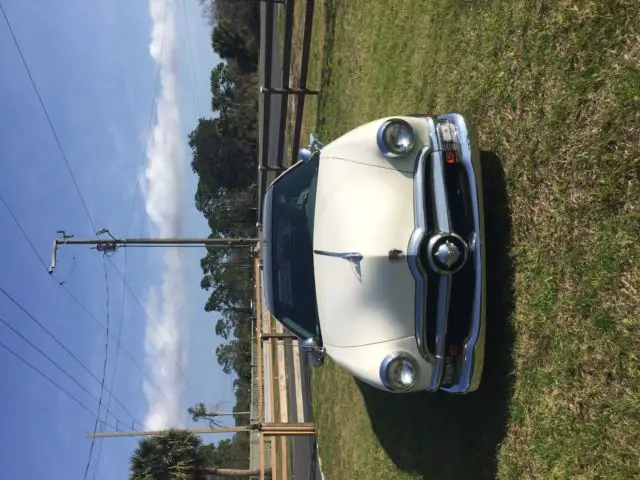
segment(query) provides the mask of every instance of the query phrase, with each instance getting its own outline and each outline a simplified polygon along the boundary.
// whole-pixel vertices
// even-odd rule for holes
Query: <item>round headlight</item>
[[[379,148],[385,155],[394,156],[404,155],[412,149],[414,144],[414,131],[411,125],[406,121],[399,119],[392,119],[385,122],[378,131],[377,139]]]
[[[385,387],[393,391],[400,392],[410,389],[415,383],[417,378],[418,372],[417,364],[413,358],[407,354],[403,353],[393,353],[385,358],[381,364],[380,373],[381,380]]]

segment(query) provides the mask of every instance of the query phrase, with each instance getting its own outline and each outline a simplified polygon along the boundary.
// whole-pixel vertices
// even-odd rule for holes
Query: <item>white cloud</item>
[[[184,211],[185,165],[180,124],[180,113],[178,97],[178,70],[176,56],[175,4],[173,0],[149,0],[149,7],[152,23],[150,54],[160,69],[160,88],[157,110],[157,117],[151,141],[147,150],[147,167],[145,172],[147,197],[146,211],[150,218],[156,234],[162,237],[175,237],[183,235]],[[164,251],[162,284],[151,288],[148,300],[148,310],[154,322],[146,324],[145,343],[146,360],[151,375],[164,394],[159,393],[153,386],[145,381],[143,388],[149,408],[145,422],[149,428],[156,429],[182,425],[185,413],[182,400],[185,384],[183,376],[187,362],[184,329],[187,324],[186,291],[186,267],[183,251],[177,248],[171,248]]]

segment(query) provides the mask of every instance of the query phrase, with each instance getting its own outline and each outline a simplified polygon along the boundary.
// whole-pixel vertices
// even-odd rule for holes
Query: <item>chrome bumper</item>
[[[407,257],[410,269],[416,283],[415,314],[415,335],[419,351],[434,368],[427,391],[442,390],[451,393],[465,393],[478,389],[484,360],[485,318],[485,266],[484,221],[480,159],[475,131],[460,114],[446,114],[436,118],[424,117],[430,132],[431,146],[423,148],[418,157],[414,174],[414,209],[415,227],[409,242]],[[447,352],[447,331],[450,324],[450,304],[456,273],[442,273],[431,262],[432,254],[427,263],[421,251],[433,244],[434,238],[444,234],[456,235],[452,221],[445,177],[445,159],[444,142],[436,127],[437,123],[449,121],[457,133],[457,164],[462,167],[467,183],[472,229],[464,239],[467,243],[466,262],[471,263],[475,271],[472,291],[469,296],[471,303],[468,333],[458,354],[454,356]],[[436,298],[427,298],[428,281],[438,282]],[[435,318],[427,318],[427,302],[437,302]],[[430,349],[427,340],[427,322],[435,322],[432,335]],[[427,212],[427,199],[431,204]]]

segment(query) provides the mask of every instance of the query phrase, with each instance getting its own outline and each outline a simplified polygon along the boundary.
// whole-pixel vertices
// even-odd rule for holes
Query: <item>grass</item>
[[[322,88],[318,102],[309,101],[305,114],[305,130],[316,130],[326,142],[367,120],[396,113],[460,111],[473,118],[478,127],[483,158],[487,208],[488,282],[488,356],[481,391],[466,397],[421,394],[393,397],[360,384],[332,362],[313,372],[313,396],[324,472],[328,480],[369,478],[502,479],[623,479],[640,478],[640,249],[637,242],[640,237],[640,19],[637,0],[482,1],[316,0],[314,35],[310,85]]]

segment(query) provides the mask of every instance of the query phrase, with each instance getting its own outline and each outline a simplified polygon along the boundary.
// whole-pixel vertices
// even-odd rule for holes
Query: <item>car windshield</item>
[[[313,259],[313,234],[318,165],[317,160],[306,163],[300,163],[285,173],[273,184],[269,197],[271,197],[270,245],[271,263],[271,305],[274,316],[296,335],[302,338],[314,337],[319,340],[320,335],[315,287]]]

